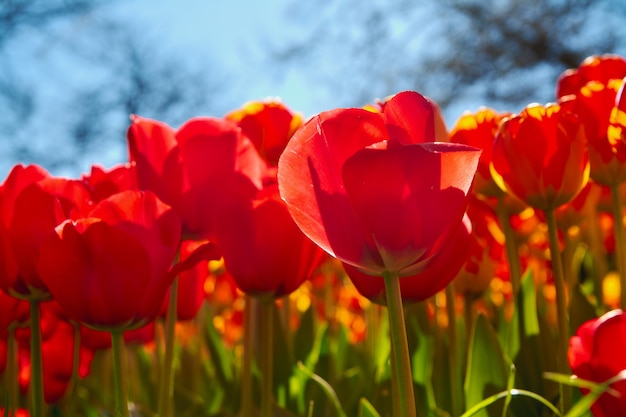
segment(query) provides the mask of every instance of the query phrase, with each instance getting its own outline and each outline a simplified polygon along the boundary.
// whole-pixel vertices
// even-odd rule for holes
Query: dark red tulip
[[[425,99],[412,96],[405,108],[391,97],[383,110],[397,109],[389,113],[376,113],[361,109],[339,109],[318,114],[295,133],[280,159],[278,169],[280,193],[295,221],[305,234],[330,254],[370,275],[382,275],[384,271],[397,272],[402,276],[413,275],[424,270],[430,261],[442,248],[461,222],[467,201],[466,197],[476,171],[480,150],[465,145],[445,143],[432,143],[435,137],[432,119],[432,107]],[[399,99],[403,104],[407,97],[400,95]],[[414,112],[414,121],[406,116]]]
[[[24,167],[16,165],[0,188],[0,211],[2,211],[1,241],[4,273],[0,274],[0,287],[10,294],[24,298],[44,299],[49,297],[48,290],[35,268],[39,255],[39,246],[54,233],[54,228],[65,219],[78,216],[87,211],[91,202],[89,192],[81,181],[50,177],[41,167],[33,166]]]
[[[615,376],[626,368],[626,359],[623,354],[626,344],[626,315],[620,310],[613,310],[596,319],[590,320],[579,327],[575,336],[571,337],[568,358],[570,366],[574,374],[580,378],[601,383],[606,381]],[[617,392],[619,396],[615,396],[607,392],[603,393],[591,407],[594,417],[604,417],[621,416],[626,408],[626,380],[622,380],[611,385],[611,389]]]
[[[322,260],[323,252],[301,232],[292,219],[284,203],[279,197],[277,186],[273,185],[262,190],[257,198],[247,204],[232,206],[223,218],[217,230],[217,236],[227,270],[243,292],[253,295],[269,295],[273,297],[281,297],[289,294],[299,287],[312,273]]]
[[[69,318],[81,323],[104,330],[126,330],[144,325],[153,319],[158,313],[166,291],[174,278],[168,272],[179,246],[181,234],[180,220],[171,208],[157,199],[152,192],[127,191],[113,195],[97,204],[87,217],[61,223],[54,234],[42,247],[38,270],[53,295]]]

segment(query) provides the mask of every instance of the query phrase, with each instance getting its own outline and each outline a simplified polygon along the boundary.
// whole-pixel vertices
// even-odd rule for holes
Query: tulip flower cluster
[[[414,91],[405,91],[360,108],[337,108],[305,119],[276,99],[251,102],[221,117],[193,117],[178,128],[138,115],[131,116],[127,135],[129,161],[113,168],[94,167],[79,178],[56,177],[40,166],[16,164],[0,186],[0,410],[6,416],[181,415],[206,416],[343,416],[516,415],[620,416],[626,409],[626,362],[620,354],[626,347],[626,239],[622,201],[626,176],[626,59],[614,55],[592,56],[557,79],[555,103],[529,105],[517,114],[485,108],[463,114],[449,130],[435,102]]]

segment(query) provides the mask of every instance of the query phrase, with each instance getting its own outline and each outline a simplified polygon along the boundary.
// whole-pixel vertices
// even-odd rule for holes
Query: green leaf
[[[347,417],[335,392],[331,385],[325,380],[308,369],[301,363],[303,362],[298,362],[297,365],[299,370],[305,375],[309,378],[317,383],[330,401],[339,417]]]
[[[224,346],[222,338],[214,327],[212,320],[208,319],[206,322],[204,336],[207,348],[208,348],[211,356],[211,362],[222,387],[231,387],[234,383],[234,363],[233,352],[226,349]]]
[[[294,356],[296,361],[304,361],[312,348],[313,347],[316,335],[315,326],[315,309],[312,304],[300,318],[300,323],[295,332],[294,339]]]
[[[305,399],[306,389],[306,383],[307,377],[301,372],[296,372],[298,366],[296,365],[292,374],[289,379],[289,391],[291,400],[295,402],[299,413],[302,414],[307,406]],[[328,323],[321,323],[317,328],[313,342],[304,362],[304,366],[308,369],[315,369],[320,357],[323,345],[328,337]]]
[[[556,416],[561,416],[560,412],[550,401],[535,393],[530,391],[517,389],[513,389],[511,390],[506,390],[492,395],[479,402],[462,414],[461,417],[469,417],[477,414],[481,412],[486,412],[486,408],[495,403],[499,400],[510,396],[513,397],[527,397],[539,402],[552,411]]]
[[[363,398],[361,398],[359,404],[359,410],[358,417],[381,417],[380,415],[367,399]]]
[[[546,381],[540,376],[548,368],[550,361],[554,361],[556,356],[554,339],[550,328],[545,321],[545,317],[538,315],[536,288],[532,273],[530,270],[524,274],[516,300],[516,306],[512,320],[510,337],[515,340],[515,350],[508,352],[516,367],[516,384],[518,388],[534,392],[552,399],[552,395],[546,395]],[[541,412],[537,404],[529,401],[518,401],[510,405],[514,415],[539,416]],[[550,388],[559,388],[555,386]]]
[[[284,329],[282,321],[274,304],[272,307],[272,312],[271,317],[273,321],[273,340],[272,344],[273,360],[273,380],[274,392],[288,389],[289,379],[292,374],[293,366],[296,365],[288,345],[286,332],[290,329]],[[285,406],[279,402],[278,406]]]
[[[412,315],[408,317],[409,327],[414,331],[416,340],[416,347],[413,352],[412,361],[413,380],[417,384],[424,387],[425,408],[429,410],[436,410],[436,401],[432,382],[432,378],[434,366],[434,362],[432,359],[435,353],[434,336],[425,332],[419,319],[416,316]]]
[[[523,318],[523,335],[527,338],[534,336],[538,336],[540,333],[540,327],[537,312],[536,290],[532,270],[529,269],[522,278],[521,287],[521,296],[517,299],[518,304],[522,307],[521,311]]]
[[[476,319],[474,330],[471,336],[468,357],[468,361],[466,377],[464,387],[467,407],[471,407],[481,402],[485,396],[506,388],[508,372],[509,367],[506,362],[497,336],[487,319],[483,314],[479,314]],[[487,415],[486,412],[480,415]]]

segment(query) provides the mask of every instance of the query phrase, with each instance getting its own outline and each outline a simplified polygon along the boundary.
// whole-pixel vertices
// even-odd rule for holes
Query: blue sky
[[[76,176],[88,171],[91,165],[97,163],[108,167],[125,161],[127,157],[124,138],[113,138],[94,152],[82,157],[79,166],[48,167],[44,161],[51,152],[60,155],[67,151],[62,144],[67,131],[63,123],[72,107],[72,96],[65,93],[76,84],[87,88],[97,85],[98,70],[92,66],[85,70],[81,65],[86,65],[67,54],[68,49],[89,45],[90,35],[99,19],[113,16],[136,31],[149,47],[161,48],[164,56],[174,55],[183,56],[187,60],[180,65],[207,66],[208,74],[214,69],[225,76],[217,107],[210,113],[199,109],[189,108],[186,118],[202,115],[221,116],[249,101],[269,97],[280,97],[288,107],[307,116],[338,106],[324,90],[312,88],[303,75],[293,68],[286,70],[268,59],[266,47],[282,45],[290,36],[297,36],[298,28],[287,19],[287,5],[294,5],[293,0],[272,0],[267,2],[247,0],[218,1],[214,0],[122,0],[108,4],[89,15],[56,26],[51,30],[39,33],[36,28],[27,28],[0,59],[10,59],[19,72],[18,77],[25,85],[37,89],[36,116],[27,126],[21,126],[15,137],[0,133],[0,166],[0,177],[4,178],[15,163],[39,163],[56,175]],[[9,150],[17,145],[33,150],[42,157],[42,161],[14,158]],[[176,122],[163,120],[176,126]]]
[[[211,0],[186,0],[182,1],[162,0],[131,0],[117,5],[117,13],[132,15],[132,19],[137,19],[139,25],[150,29],[149,33],[169,47],[185,51],[190,54],[197,54],[198,59],[215,60],[230,77],[232,95],[226,98],[232,106],[238,107],[246,101],[277,95],[291,108],[308,116],[333,106],[329,98],[322,96],[319,91],[309,86],[304,78],[293,70],[281,72],[267,60],[265,49],[269,45],[281,45],[287,37],[298,35],[298,28],[287,19],[287,5],[293,5],[293,0],[278,0],[264,1],[242,0],[223,1]]]

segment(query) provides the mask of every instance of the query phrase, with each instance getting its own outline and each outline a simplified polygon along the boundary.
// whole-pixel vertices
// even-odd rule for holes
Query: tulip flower
[[[301,232],[294,222],[284,202],[280,199],[276,184],[265,188],[260,192],[256,199],[245,205],[233,206],[223,218],[217,229],[217,236],[227,270],[242,291],[255,296],[270,296],[274,298],[282,297],[289,294],[298,288],[304,280],[308,279],[323,258],[323,252]]]
[[[543,106],[534,104],[527,107],[519,114],[504,121],[496,139],[493,152],[492,173],[499,186],[533,207],[543,210],[552,210],[570,201],[577,195],[587,182],[589,174],[587,144],[583,127],[580,121],[573,113],[565,111],[557,104]]]
[[[247,103],[240,109],[231,112],[226,115],[225,119],[234,121],[251,141],[262,158],[271,166],[276,166],[280,156],[292,135],[302,124],[302,115],[293,112],[277,99],[270,99],[263,101],[254,101]]]
[[[53,233],[56,225],[69,217],[86,210],[90,200],[88,191],[80,181],[52,177],[44,169],[34,165],[29,166],[15,165],[0,188],[0,211],[1,215],[0,236],[0,257],[4,271],[0,275],[0,288],[12,295],[27,299],[49,299],[49,293],[34,267],[39,255],[39,245]]]
[[[427,130],[434,129],[434,137],[433,142],[449,142],[450,140],[444,118],[438,104],[429,98],[414,91],[403,91],[385,98],[377,101],[375,105],[366,105],[364,108],[370,111],[383,113],[389,125],[397,124],[403,130],[416,135],[415,140],[421,143],[420,137],[423,133],[424,126],[428,126]],[[421,108],[424,104],[430,108],[426,111],[422,112],[414,112],[410,110],[416,106]]]
[[[279,160],[278,181],[281,195],[295,221],[305,234],[329,254],[369,275],[384,276],[395,360],[394,368],[398,373],[398,393],[403,404],[397,404],[403,415],[415,415],[410,367],[398,277],[414,275],[425,270],[445,245],[461,222],[467,202],[466,198],[476,170],[480,153],[479,149],[459,144],[435,143],[434,112],[431,103],[418,93],[405,92],[388,99],[381,113],[361,109],[339,109],[321,113],[311,119],[295,133]]]
[[[184,234],[212,239],[223,206],[240,199],[245,200],[252,198],[261,187],[267,166],[256,151],[253,145],[234,122],[216,118],[193,118],[176,130],[159,121],[133,116],[131,125],[128,130],[128,144],[131,163],[135,165],[140,189],[151,190],[164,202],[176,210],[183,224]]]
[[[626,347],[626,314],[620,310],[613,310],[598,318],[586,322],[578,328],[575,335],[571,337],[569,346],[568,357],[569,364],[574,374],[580,378],[601,383],[607,381],[626,369],[626,359],[622,353]],[[604,392],[590,408],[595,417],[603,417],[620,416],[626,408],[626,381],[622,379],[610,385],[612,392]]]
[[[626,76],[626,58],[618,55],[610,54],[596,55],[587,57],[576,69],[568,69],[561,74],[557,82],[556,95],[559,99],[567,95],[574,94],[578,94],[579,90],[591,81],[607,84],[611,79],[621,79]]]
[[[609,185],[618,184],[626,180],[626,171],[623,167],[626,163],[626,142],[621,132],[626,124],[626,120],[624,116],[626,109],[626,99],[621,100],[622,79],[610,81],[606,84],[591,82],[582,87],[576,95],[568,96],[562,100],[561,105],[576,113],[583,125],[588,143],[590,166],[590,177],[602,185]]]
[[[492,153],[495,140],[501,121],[511,115],[508,113],[498,113],[491,109],[483,107],[474,113],[464,113],[455,124],[450,134],[450,141],[454,143],[460,143],[476,147],[482,150],[477,170],[477,174],[472,188],[474,193],[492,197],[499,196],[502,192],[493,180],[490,170],[490,165],[492,161]]]
[[[160,201],[150,192],[126,191],[114,195],[98,203],[86,217],[63,222],[56,228],[56,232],[44,245],[38,266],[39,271],[54,297],[61,305],[65,313],[72,319],[95,328],[106,330],[126,330],[139,327],[153,319],[158,313],[166,290],[173,279],[168,272],[180,242],[180,221],[171,208]]]
[[[385,271],[394,271],[404,275],[412,275],[425,269],[431,258],[439,252],[461,221],[466,205],[466,196],[473,179],[480,152],[475,148],[459,144],[433,143],[434,131],[431,106],[424,98],[419,105],[412,101],[411,107],[401,109],[407,117],[395,117],[400,113],[381,114],[359,109],[340,109],[322,113],[309,121],[292,138],[279,162],[278,180],[281,195],[295,220],[304,233],[331,255],[372,275],[381,275]],[[416,122],[405,123],[411,111],[415,112],[415,120],[424,120],[421,136]],[[394,109],[393,97],[384,109]]]

